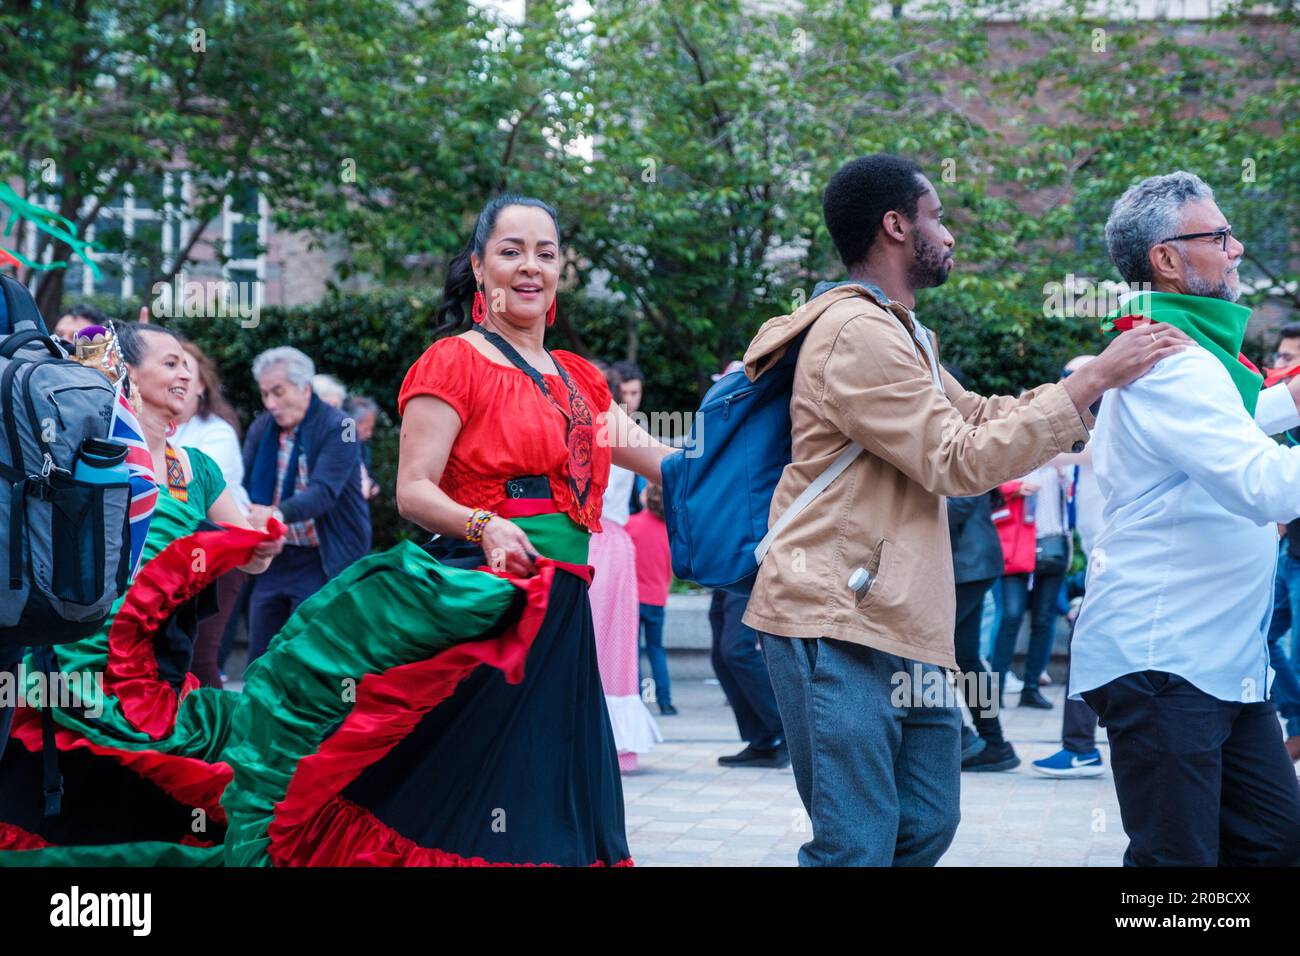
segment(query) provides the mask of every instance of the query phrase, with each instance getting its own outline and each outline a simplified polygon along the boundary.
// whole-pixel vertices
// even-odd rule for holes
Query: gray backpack
[[[1,277],[0,334],[0,385],[0,411],[4,434],[0,438],[0,647],[52,645],[77,640],[96,632],[127,587],[131,551],[129,521],[130,483],[89,483],[74,479],[79,451],[106,448],[116,392],[105,374],[69,359],[47,331],[28,289],[9,277]]]

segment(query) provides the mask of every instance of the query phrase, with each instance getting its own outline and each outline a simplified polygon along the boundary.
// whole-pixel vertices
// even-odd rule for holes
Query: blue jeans
[[[762,642],[786,734],[798,793],[811,821],[812,839],[798,851],[801,866],[927,866],[935,864],[951,844],[960,819],[960,708],[953,693],[922,695],[937,680],[948,689],[943,669],[840,640],[790,638],[764,634]],[[910,684],[912,693],[899,695],[897,689]]]
[[[1055,637],[1058,598],[1063,578],[1063,574],[1047,575],[1035,574],[1032,592],[1028,589],[1029,574],[1005,575],[1002,580],[1003,617],[995,645],[991,668],[998,676],[1000,689],[1011,663],[1022,618],[1028,604],[1031,616],[1031,629],[1023,679],[1026,689],[1037,689],[1039,678],[1047,667]]]
[[[1270,694],[1280,715],[1286,722],[1288,736],[1300,736],[1300,682],[1295,669],[1296,654],[1300,649],[1300,612],[1300,562],[1289,555],[1283,542],[1275,577],[1274,607],[1268,635],[1270,663],[1276,673]],[[1283,637],[1290,633],[1290,656],[1283,650]]]
[[[981,613],[979,655],[983,660],[990,661],[995,639],[1000,629],[1003,614],[1002,605],[1002,586],[1001,577],[994,580],[987,593]]]
[[[644,639],[644,652],[649,661],[654,684],[654,699],[661,706],[671,705],[671,685],[666,653],[663,643],[663,631],[665,616],[665,607],[640,603],[640,624]]]

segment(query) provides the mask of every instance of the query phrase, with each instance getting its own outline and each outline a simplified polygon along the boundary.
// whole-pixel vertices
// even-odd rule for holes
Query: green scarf
[[[1239,392],[1246,410],[1253,416],[1264,378],[1240,359],[1242,342],[1251,312],[1249,308],[1217,298],[1157,292],[1143,292],[1132,297],[1117,310],[1104,318],[1101,324],[1102,332],[1108,336],[1119,334],[1113,322],[1120,317],[1133,315],[1169,324],[1181,330],[1213,355],[1227,370]]]

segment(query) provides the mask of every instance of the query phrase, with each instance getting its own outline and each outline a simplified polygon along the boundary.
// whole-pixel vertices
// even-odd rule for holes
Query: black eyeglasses
[[[1209,232],[1203,232],[1173,236],[1160,240],[1161,243],[1183,240],[1188,240],[1206,238],[1213,238],[1219,240],[1222,249],[1226,254],[1227,243],[1232,231],[1232,227],[1230,225],[1221,229]]]

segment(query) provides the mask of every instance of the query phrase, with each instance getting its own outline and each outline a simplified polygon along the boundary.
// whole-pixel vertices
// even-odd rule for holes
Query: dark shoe
[[[961,758],[963,762],[983,751],[987,745],[986,741],[963,724],[961,732],[962,743],[961,752]]]
[[[659,711],[662,716],[676,716],[680,712],[670,703],[661,703],[659,706]]]
[[[718,757],[718,764],[727,767],[750,767],[782,769],[790,764],[788,748],[784,740],[778,738],[779,742],[775,747],[758,747],[751,744],[735,755]]]
[[[1038,709],[1053,709],[1054,705],[1044,697],[1037,688],[1029,687],[1021,692],[1020,702],[1020,706]]]
[[[1010,744],[1004,741],[998,744],[989,744],[980,752],[968,759],[963,759],[961,770],[971,772],[995,772],[1012,770],[1019,766],[1021,761]]]

